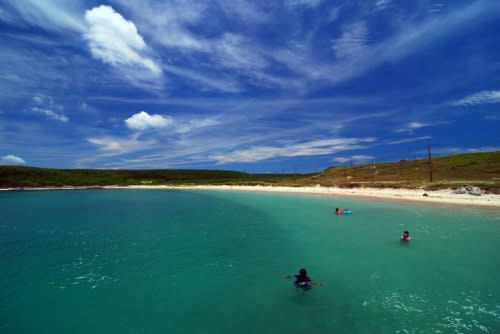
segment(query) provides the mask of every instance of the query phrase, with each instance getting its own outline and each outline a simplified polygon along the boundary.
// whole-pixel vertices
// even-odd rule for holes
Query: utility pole
[[[428,160],[429,172],[429,176],[431,183],[433,180],[432,170],[431,155],[431,146],[432,145],[428,144]]]
[[[371,164],[372,174],[372,183],[374,183],[375,179],[375,168],[373,160],[372,160]]]

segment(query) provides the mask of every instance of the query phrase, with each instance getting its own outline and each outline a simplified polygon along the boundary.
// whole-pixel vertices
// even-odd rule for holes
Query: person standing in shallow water
[[[298,288],[305,290],[307,290],[311,289],[313,285],[316,286],[322,286],[324,285],[320,282],[316,282],[310,279],[307,275],[307,270],[304,268],[300,269],[299,274],[291,275],[284,276],[285,279],[289,279],[295,276],[295,280],[294,285]]]

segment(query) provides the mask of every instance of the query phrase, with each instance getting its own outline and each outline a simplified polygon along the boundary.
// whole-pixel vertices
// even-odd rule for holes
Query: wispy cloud
[[[273,61],[266,46],[253,36],[241,31],[219,27],[210,34],[204,34],[198,29],[207,24],[207,20],[211,20],[210,12],[222,10],[227,15],[226,19],[236,26],[248,25],[257,30],[262,29],[267,17],[267,13],[254,3],[240,0],[234,2],[221,2],[214,8],[207,2],[193,3],[183,1],[165,4],[149,1],[141,2],[141,5],[124,1],[123,5],[133,9],[135,14],[134,19],[139,23],[145,34],[159,46],[163,47],[170,55],[163,70],[181,77],[190,85],[197,85],[210,90],[219,90],[223,92],[239,93],[245,90],[247,85],[265,87],[288,87],[293,86],[292,80],[286,80],[281,76],[273,74],[270,66]]]
[[[26,164],[26,161],[20,157],[13,155],[6,155],[2,157],[1,160],[4,164],[11,165],[19,165]]]
[[[75,1],[54,0],[52,1],[27,0],[22,1],[13,1],[9,3],[17,12],[21,19],[9,17],[10,22],[21,25],[26,24],[38,27],[52,31],[64,32],[71,31],[85,31],[85,24],[81,15],[83,11],[83,7],[82,3]]]
[[[344,28],[341,37],[335,40],[332,45],[332,48],[335,52],[337,58],[345,58],[355,56],[359,56],[363,52],[366,47],[367,32],[366,22],[360,21],[348,25]]]
[[[447,125],[453,122],[454,121],[439,121],[435,120],[431,122],[426,122],[412,121],[405,124],[395,130],[395,132],[400,133],[406,133],[404,132],[411,134],[416,130],[424,128],[441,126],[446,125]]]
[[[500,121],[500,115],[489,115],[485,116],[486,121],[487,120],[494,121]]]
[[[431,13],[438,13],[442,11],[444,6],[445,6],[444,4],[440,3],[434,3],[436,4],[432,4],[430,10]]]
[[[102,5],[86,11],[85,15],[85,19],[89,26],[84,36],[88,43],[93,56],[98,59],[106,63],[113,65],[129,65],[142,67],[147,69],[156,74],[162,73],[159,65],[146,55],[148,48],[142,37],[138,32],[134,23],[125,19],[110,6]]]
[[[421,136],[419,137],[407,138],[391,140],[388,140],[381,142],[381,144],[394,145],[402,144],[407,143],[418,141],[427,140],[433,138],[430,136]]]
[[[165,128],[171,126],[174,122],[172,118],[168,116],[164,116],[156,114],[151,115],[144,111],[141,111],[126,119],[125,122],[129,129],[142,131],[148,129],[161,128]]]
[[[382,10],[387,8],[391,5],[392,1],[393,0],[378,0],[375,4],[375,8],[378,10]]]
[[[151,140],[140,140],[137,135],[130,138],[121,138],[113,136],[105,136],[103,137],[95,137],[87,138],[87,141],[93,144],[98,146],[99,150],[106,154],[106,156],[110,156],[119,155],[132,152],[148,149],[155,145],[157,141]]]
[[[483,146],[481,147],[468,148],[464,147],[433,147],[431,152],[435,155],[445,155],[465,153],[489,152],[500,151],[500,146]],[[415,154],[423,155],[427,155],[428,152],[424,150],[415,152]]]
[[[162,5],[149,0],[140,5],[123,2],[123,5],[138,11],[135,16],[144,32],[158,44],[166,47],[174,59],[165,69],[176,66],[168,71],[178,71],[190,84],[194,82],[206,86],[214,82],[213,89],[236,93],[247,90],[249,85],[265,88],[279,88],[299,92],[306,91],[326,85],[334,85],[353,79],[382,64],[400,59],[430,46],[441,39],[460,34],[469,23],[476,24],[477,18],[488,19],[488,13],[498,11],[498,6],[486,1],[479,1],[465,7],[459,7],[454,11],[438,18],[428,18],[424,20],[410,19],[397,26],[392,35],[384,39],[372,40],[368,36],[370,31],[369,20],[366,16],[360,16],[355,22],[343,23],[341,34],[332,40],[332,52],[335,52],[336,58],[318,57],[314,49],[317,45],[311,39],[297,40],[291,34],[283,39],[288,42],[270,46],[244,31],[216,30],[206,35],[199,31],[209,17],[205,16],[213,10],[209,4],[192,4],[184,1]],[[319,7],[320,1],[305,1],[295,0],[284,3],[292,8],[298,6]],[[260,22],[253,20],[252,31],[261,31],[266,28]],[[241,1],[237,5],[240,15],[244,15],[245,2]],[[387,1],[380,1],[378,6],[387,6],[391,4]],[[285,72],[273,70],[284,66],[289,71]],[[214,69],[219,70],[216,79],[213,74]],[[253,13],[259,10],[253,5]],[[334,16],[339,15],[336,9]],[[250,13],[247,19],[252,20]],[[219,78],[221,73],[224,79]]]
[[[241,84],[237,81],[230,77],[226,78],[222,77],[219,75],[215,77],[201,73],[185,68],[170,65],[165,68],[166,73],[170,73],[189,80],[196,83],[196,85],[201,86],[205,90],[216,90],[224,92],[232,93],[236,93],[240,92],[244,90]]]
[[[43,114],[49,118],[65,123],[69,121],[68,117],[62,113],[63,107],[54,103],[52,96],[37,95],[33,97],[33,105],[30,110],[34,112]]]
[[[265,11],[260,9],[257,4],[247,0],[234,0],[230,1],[222,0],[217,0],[219,7],[225,12],[228,17],[236,17],[250,23],[262,23],[267,21],[271,18]]]
[[[52,119],[66,123],[69,119],[65,115],[61,114],[59,114],[53,110],[39,107],[32,107],[31,110],[35,112],[43,114],[49,118]]]
[[[329,10],[327,21],[330,23],[334,22],[338,20],[340,16],[340,13],[341,7],[333,7],[333,8]]]
[[[322,1],[323,0],[285,0],[285,5],[289,7],[304,6],[312,8],[314,8],[320,5]]]
[[[337,157],[331,160],[334,162],[342,163],[342,164],[350,162],[356,163],[360,163],[374,160],[375,158],[374,156],[366,155],[354,155],[350,157]]]
[[[225,154],[217,154],[212,157],[217,163],[222,164],[233,162],[255,162],[280,157],[318,156],[332,154],[336,152],[353,149],[358,149],[363,148],[365,144],[374,142],[376,138],[337,138],[333,139],[329,139],[317,140],[300,143],[291,143],[281,146],[259,146],[246,149],[238,150]]]
[[[334,41],[332,46],[341,57],[338,62],[321,64],[313,61],[306,61],[298,68],[303,69],[302,73],[315,80],[323,80],[331,84],[336,84],[353,79],[382,64],[388,62],[397,61],[405,57],[430,47],[440,40],[448,38],[453,35],[460,35],[466,28],[470,30],[470,26],[496,18],[500,10],[500,3],[488,1],[478,1],[464,7],[459,7],[446,15],[419,21],[410,20],[403,25],[390,37],[375,43],[365,44],[363,23],[360,21],[352,26],[346,26],[340,38]]]
[[[222,123],[219,117],[205,117],[207,118],[194,119],[190,119],[186,121],[177,123],[176,130],[179,133],[187,133],[204,128],[217,126],[222,124],[220,123]]]
[[[413,132],[413,130],[414,130],[430,126],[432,126],[432,124],[426,123],[418,122],[412,121],[414,122],[410,122],[404,125],[400,128],[395,131],[398,132]]]
[[[500,103],[500,90],[486,90],[484,91],[478,92],[467,96],[461,99],[454,101],[450,102],[451,105],[456,106],[472,106],[482,104],[489,104]]]

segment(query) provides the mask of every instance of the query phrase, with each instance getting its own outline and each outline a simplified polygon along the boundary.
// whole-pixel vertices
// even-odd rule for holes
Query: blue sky
[[[317,172],[333,165],[422,158],[429,143],[437,154],[500,150],[500,1],[394,1],[388,0],[358,1],[296,0],[256,1],[245,0],[169,1],[143,0],[89,1],[37,0],[2,1],[0,8],[0,163],[62,168],[198,168],[244,170],[250,172]]]

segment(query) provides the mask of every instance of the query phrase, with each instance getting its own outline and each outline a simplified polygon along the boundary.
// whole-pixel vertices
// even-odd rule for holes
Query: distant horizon
[[[486,0],[445,2],[378,0],[370,1],[284,0],[267,3],[249,0],[199,2],[190,0],[98,1],[27,0],[0,4],[0,65],[0,164],[60,169],[194,169],[240,171],[251,173],[314,173],[335,166],[426,158],[429,143],[436,157],[462,153],[499,151],[500,57],[500,2]]]

